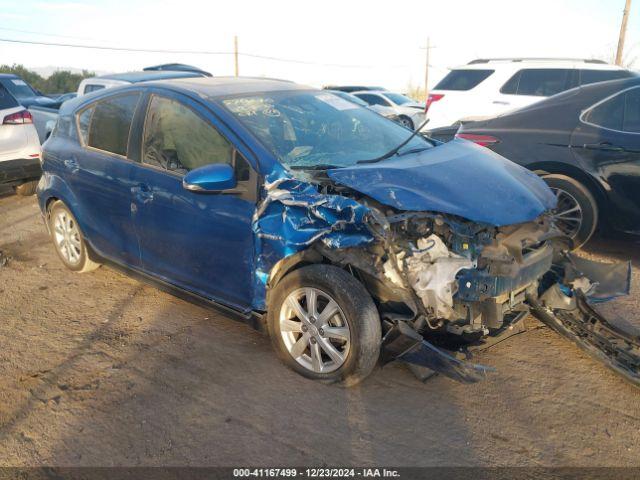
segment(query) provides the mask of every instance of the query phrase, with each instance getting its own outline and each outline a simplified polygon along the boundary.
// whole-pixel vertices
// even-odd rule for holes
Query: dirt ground
[[[420,384],[404,365],[394,364],[378,370],[358,388],[345,389],[315,384],[286,369],[273,355],[267,338],[227,316],[195,306],[104,267],[88,275],[68,272],[57,258],[40,218],[35,199],[5,195],[0,197],[0,250],[13,258],[0,269],[0,466],[58,465],[111,466],[163,465],[222,466],[266,465],[403,466],[464,465],[503,466],[640,466],[640,392],[595,362],[570,343],[531,318],[526,331],[481,353],[479,360],[498,369],[485,382],[465,386],[439,376]],[[640,326],[639,274],[640,250],[634,241],[595,240],[586,252],[590,256],[607,260],[633,258],[633,295],[607,306],[607,311],[628,327]]]

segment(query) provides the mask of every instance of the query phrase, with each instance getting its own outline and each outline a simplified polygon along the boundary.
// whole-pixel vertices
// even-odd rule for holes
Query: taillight
[[[454,136],[457,138],[460,138],[471,141],[481,146],[486,147],[500,142],[499,139],[492,136],[466,133],[458,133]]]
[[[444,97],[444,94],[429,94],[427,100],[425,109],[425,113],[427,113],[431,104],[440,100]]]
[[[10,125],[25,124],[29,124],[33,123],[32,115],[28,110],[24,110],[19,112],[5,116],[2,124]]]

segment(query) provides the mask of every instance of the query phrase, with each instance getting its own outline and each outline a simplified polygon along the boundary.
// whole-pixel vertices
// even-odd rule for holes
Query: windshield
[[[393,102],[398,105],[403,105],[409,103],[416,103],[415,101],[401,94],[384,92],[385,93],[381,94]]]
[[[34,92],[31,88],[24,80],[17,78],[6,78],[1,80],[2,83],[9,92],[15,97],[20,99],[25,98],[30,98],[38,95]]]
[[[329,92],[275,92],[225,99],[223,103],[263,144],[273,152],[281,163],[290,168],[326,168],[352,166],[360,161],[378,158],[401,144],[411,135],[411,131],[381,116],[367,108],[359,106]],[[432,147],[430,143],[420,136],[416,136],[401,149],[399,154]]]

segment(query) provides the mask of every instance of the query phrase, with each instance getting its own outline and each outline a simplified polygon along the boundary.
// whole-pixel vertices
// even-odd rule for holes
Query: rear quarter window
[[[16,108],[19,104],[16,99],[12,96],[2,84],[0,84],[0,110],[5,109]]]
[[[632,73],[628,71],[624,70],[593,70],[583,69],[579,71],[580,73],[580,84],[585,85],[598,82],[618,79],[631,77]]]
[[[457,69],[450,72],[435,86],[434,90],[445,90],[466,91],[474,88],[494,73],[494,70],[462,69]]]

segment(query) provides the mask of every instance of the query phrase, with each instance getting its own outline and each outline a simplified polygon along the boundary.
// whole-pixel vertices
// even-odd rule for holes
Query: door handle
[[[131,188],[131,191],[135,199],[143,204],[152,201],[154,196],[152,189],[146,184],[141,183],[136,186]]]
[[[614,152],[620,152],[624,151],[624,148],[614,145],[609,142],[599,142],[601,143],[585,144],[582,146],[586,149],[597,150],[602,150]]]
[[[64,166],[73,173],[77,173],[79,170],[79,164],[78,164],[76,159],[75,158],[71,158],[69,159],[65,159],[63,162]]]

